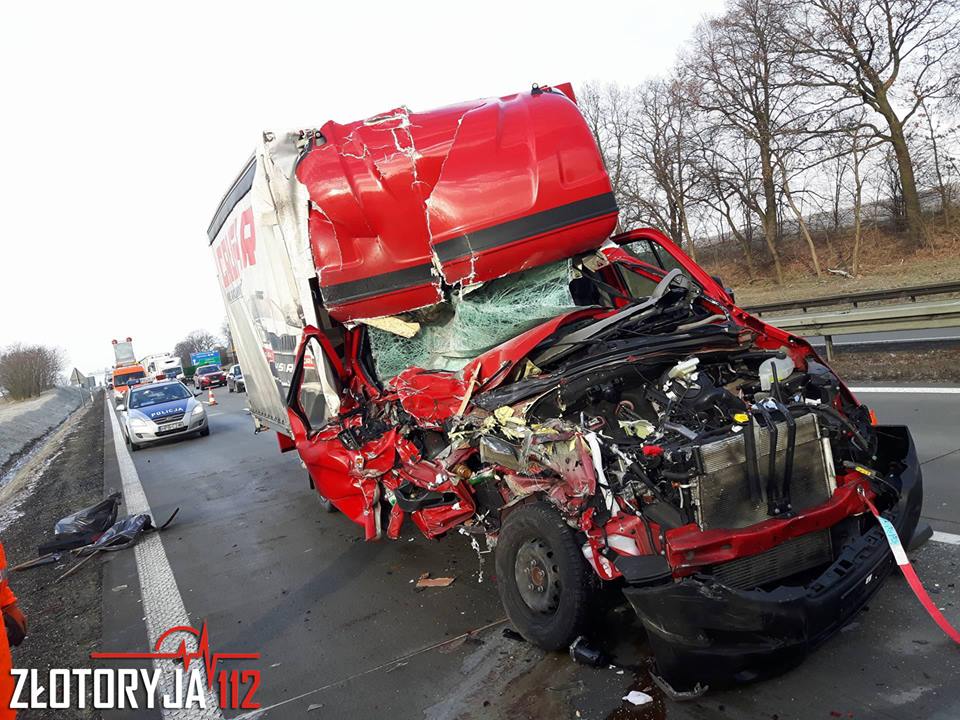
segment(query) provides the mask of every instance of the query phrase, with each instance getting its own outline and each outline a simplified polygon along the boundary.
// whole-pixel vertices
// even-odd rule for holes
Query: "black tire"
[[[209,436],[210,432],[209,426],[205,426],[199,433],[201,437],[205,437]]]
[[[498,589],[506,612],[515,629],[530,642],[545,650],[551,651],[565,649],[581,632],[588,618],[595,582],[573,531],[552,507],[542,501],[521,506],[510,513],[504,522],[497,545],[495,561]],[[522,576],[525,587],[520,586]]]
[[[131,452],[135,452],[141,449],[141,447],[135,443],[127,436],[127,441],[129,448]]]

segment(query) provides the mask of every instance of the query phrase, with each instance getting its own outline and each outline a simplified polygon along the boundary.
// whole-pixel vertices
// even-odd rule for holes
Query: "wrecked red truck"
[[[529,641],[551,651],[569,646],[589,620],[603,585],[622,591],[647,630],[660,678],[679,692],[757,679],[794,665],[862,608],[892,568],[891,552],[866,502],[874,503],[908,543],[917,525],[922,499],[920,466],[907,427],[880,425],[807,342],[744,312],[723,287],[658,230],[642,229],[614,235],[618,210],[600,154],[568,84],[418,113],[401,107],[361,121],[287,133],[264,133],[257,150],[224,198],[207,230],[257,429],[277,431],[281,450],[297,450],[320,500],[360,525],[367,540],[394,539],[415,529],[432,539],[456,531],[495,550],[496,583],[511,623]]]

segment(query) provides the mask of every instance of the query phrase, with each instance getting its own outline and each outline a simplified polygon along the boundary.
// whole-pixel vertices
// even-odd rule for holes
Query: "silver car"
[[[227,387],[229,392],[246,392],[245,383],[241,368],[239,364],[234,364],[227,370]]]
[[[208,436],[210,431],[205,407],[185,385],[177,380],[167,380],[131,388],[126,395],[124,404],[121,408],[121,423],[127,444],[133,452],[147,443],[172,437],[193,434]]]

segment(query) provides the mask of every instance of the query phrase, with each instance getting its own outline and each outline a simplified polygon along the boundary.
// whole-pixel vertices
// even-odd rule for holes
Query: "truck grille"
[[[694,491],[697,520],[702,529],[725,528],[743,528],[767,519],[766,487],[770,449],[770,434],[755,422],[753,426],[758,458],[758,472],[764,497],[760,503],[752,502],[747,481],[745,445],[742,432],[700,447],[702,475],[698,477]],[[808,414],[796,418],[796,442],[790,488],[792,510],[799,511],[824,503],[835,489],[835,477],[828,440],[821,438],[816,415]],[[777,424],[776,471],[779,484],[783,476],[786,456],[787,428],[785,421]]]
[[[829,563],[833,558],[830,531],[824,530],[789,539],[769,550],[750,557],[739,558],[713,567],[713,575],[722,583],[736,589],[749,589]]]

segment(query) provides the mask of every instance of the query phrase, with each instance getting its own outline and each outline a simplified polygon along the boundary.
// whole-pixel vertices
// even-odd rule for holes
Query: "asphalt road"
[[[388,717],[392,718],[582,717],[589,718],[806,718],[811,717],[950,718],[960,717],[957,650],[928,619],[899,576],[891,576],[866,611],[811,656],[801,667],[773,680],[679,704],[663,698],[648,680],[644,635],[629,611],[615,609],[599,623],[592,640],[609,654],[615,666],[597,669],[576,665],[564,654],[547,654],[503,635],[502,614],[487,555],[483,582],[479,582],[480,559],[461,535],[429,542],[410,530],[400,542],[363,543],[361,531],[339,515],[322,513],[295,454],[279,454],[274,434],[254,435],[243,397],[217,390],[218,405],[211,409],[211,435],[145,449],[132,456],[154,516],[163,519],[180,506],[176,523],[161,539],[186,609],[197,628],[206,619],[211,645],[219,652],[258,652],[262,683],[257,694],[263,718]],[[909,421],[925,462],[926,514],[939,530],[958,532],[956,474],[960,443],[955,435],[960,397],[863,395],[885,422]],[[147,642],[133,553],[116,553],[108,559],[104,585],[104,647],[117,651],[143,651]],[[960,546],[933,541],[911,555],[938,605],[954,623],[960,623],[960,593],[955,587]],[[457,578],[450,587],[416,591],[413,583],[422,572]],[[631,689],[647,690],[656,700],[637,709],[620,700]],[[118,484],[108,421],[105,486]],[[477,628],[486,628],[466,638],[440,644]]]
[[[960,535],[960,429],[960,394],[923,392],[883,393],[857,392],[859,399],[873,409],[882,423],[907,425],[911,430],[921,463],[924,477],[924,495],[923,516],[935,530]]]

